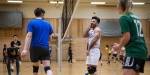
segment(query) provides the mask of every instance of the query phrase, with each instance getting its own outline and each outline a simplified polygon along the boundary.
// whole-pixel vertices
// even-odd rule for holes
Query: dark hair
[[[18,35],[13,35],[13,37],[17,36]]]
[[[119,5],[122,9],[124,11],[128,10],[133,7],[132,0],[119,0]]]
[[[100,18],[96,16],[94,16],[91,18],[97,20],[98,25],[100,22]]]
[[[45,14],[45,10],[41,8],[36,8],[34,11],[35,16],[38,17],[42,15],[43,14]]]

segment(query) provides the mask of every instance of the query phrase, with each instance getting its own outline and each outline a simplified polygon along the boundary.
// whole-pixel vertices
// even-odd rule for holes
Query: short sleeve
[[[31,20],[28,24],[27,31],[28,32],[33,32],[33,24]]]
[[[130,32],[130,28],[129,27],[130,23],[128,22],[130,22],[128,17],[126,16],[122,16],[121,18],[120,16],[119,23],[120,21],[121,31],[122,33],[129,32]]]

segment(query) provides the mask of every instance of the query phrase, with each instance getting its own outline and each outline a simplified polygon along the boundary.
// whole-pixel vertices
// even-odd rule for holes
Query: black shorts
[[[31,47],[30,50],[30,58],[32,62],[38,62],[40,59],[40,61],[43,60],[50,60],[50,50],[48,48],[36,47]]]
[[[126,69],[132,69],[137,72],[144,73],[144,70],[145,60],[131,57],[125,57],[123,64],[123,68]]]

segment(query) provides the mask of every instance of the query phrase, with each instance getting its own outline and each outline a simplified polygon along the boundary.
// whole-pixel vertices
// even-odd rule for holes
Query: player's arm
[[[52,40],[53,34],[50,36],[49,37],[49,47],[51,47]]]
[[[15,47],[20,48],[21,48],[21,42],[19,41],[17,41],[17,46],[15,43],[14,45]]]
[[[25,39],[25,44],[23,50],[28,51],[31,43],[32,36],[32,32],[28,32]]]
[[[100,30],[101,29],[97,28],[95,30],[95,36],[91,42],[90,46],[89,44],[89,49],[91,49],[100,38]]]
[[[52,39],[54,36],[54,31],[52,25],[50,23],[50,27],[49,36],[49,41],[51,44]]]
[[[122,16],[119,20],[121,28],[122,36],[119,42],[118,47],[117,44],[115,45],[116,47],[114,47],[115,49],[116,50],[120,50],[124,45],[125,47],[126,43],[127,45],[130,40],[130,26],[129,26],[131,21],[130,21],[128,17],[124,16]]]
[[[18,47],[21,48],[21,43],[22,42],[18,41]]]
[[[128,43],[130,39],[130,32],[127,32],[123,33],[123,34],[120,40],[119,44],[120,48],[121,48],[127,44],[128,44]]]
[[[129,26],[131,22],[129,18],[125,16],[123,16],[119,19],[121,28],[122,36],[119,43],[120,49],[127,44],[128,44],[128,43],[130,39],[130,26]]]

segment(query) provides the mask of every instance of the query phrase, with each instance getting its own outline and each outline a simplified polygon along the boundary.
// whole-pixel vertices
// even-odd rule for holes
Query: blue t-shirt
[[[32,19],[28,24],[27,32],[32,32],[32,33],[31,47],[40,47],[49,48],[49,38],[50,36],[53,32],[52,26],[48,21],[41,19]]]

